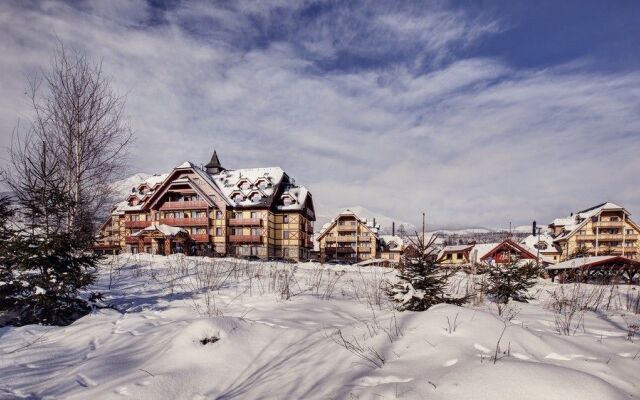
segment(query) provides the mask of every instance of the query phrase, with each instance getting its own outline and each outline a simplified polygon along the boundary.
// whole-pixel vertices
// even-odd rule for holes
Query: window
[[[216,236],[223,236],[223,229],[221,227],[217,227],[215,232]]]
[[[617,217],[610,217],[610,221],[614,222],[619,221],[619,218]]]
[[[234,212],[234,218],[237,219],[242,219],[243,216],[242,212]]]
[[[215,214],[215,218],[218,219],[222,219],[223,217],[222,212],[219,210],[217,210]]]
[[[452,258],[452,254],[450,253],[448,253],[446,258],[448,259],[446,260],[451,260]]]
[[[285,239],[289,239],[290,235],[290,232],[288,231],[284,231],[283,234],[283,238]]]
[[[283,257],[287,258],[288,256],[289,258],[289,248],[284,248],[283,251]]]
[[[241,228],[233,228],[233,235],[239,236],[243,235],[243,229]]]
[[[284,215],[283,218],[283,223],[289,223],[289,217],[288,215]]]
[[[262,234],[262,229],[260,228],[252,228],[251,231],[251,235],[254,236],[261,236]]]
[[[251,214],[250,213],[252,219],[256,219],[259,218],[259,213],[255,211],[252,211]]]

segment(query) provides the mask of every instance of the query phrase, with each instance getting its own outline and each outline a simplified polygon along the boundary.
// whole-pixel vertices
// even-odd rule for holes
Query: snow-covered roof
[[[203,180],[216,189],[227,203],[235,207],[273,207],[282,211],[299,211],[305,208],[307,200],[311,195],[308,189],[303,186],[297,186],[293,180],[279,167],[237,169],[233,170],[223,170],[214,174],[210,174],[201,168],[188,161],[183,162],[175,169],[193,169]],[[139,190],[133,190],[131,194],[136,196],[139,200],[143,200],[144,196],[153,193],[153,189],[157,184],[164,182],[170,174],[163,174],[149,177],[139,184],[136,189],[145,184],[152,189],[144,193],[140,193]],[[126,211],[141,210],[142,206],[129,206],[126,201],[118,204],[113,213],[120,214]],[[186,183],[188,178],[183,178]],[[173,182],[180,182],[180,179]]]
[[[522,239],[520,243],[525,246],[531,251],[535,253],[538,250],[536,246],[541,242],[545,248],[540,248],[540,253],[560,253],[561,251],[558,247],[554,242],[554,238],[548,233],[543,233],[539,235],[530,235],[523,239]]]
[[[402,250],[404,247],[404,242],[403,238],[397,235],[380,235],[379,238],[381,245],[391,250]]]
[[[379,225],[373,226],[373,224],[367,221],[367,218],[360,217],[356,213],[349,209],[344,209],[335,217],[330,221],[324,224],[321,229],[318,236],[319,237],[323,236],[328,229],[337,222],[340,217],[349,216],[353,216],[368,228],[372,233],[377,234],[379,230]]]
[[[620,256],[610,255],[606,255],[604,256],[591,256],[571,259],[557,264],[546,267],[547,270],[572,269],[582,268],[586,268],[595,264],[600,264],[619,259],[626,262],[633,263],[638,263],[638,261],[631,260]]]
[[[180,233],[189,233],[185,229],[177,227],[167,225],[164,224],[152,225],[141,230],[136,233],[130,236],[138,236],[146,232],[157,231],[161,232],[166,236],[175,236]]]

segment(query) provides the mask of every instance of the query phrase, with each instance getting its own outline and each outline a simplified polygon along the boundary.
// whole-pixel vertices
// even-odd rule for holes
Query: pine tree
[[[487,277],[482,286],[484,291],[497,305],[499,314],[501,314],[503,307],[511,300],[519,302],[527,302],[532,299],[529,295],[528,290],[535,285],[540,272],[533,262],[522,265],[517,259],[509,264],[488,266],[486,270]]]
[[[60,177],[61,168],[55,157],[51,157],[46,144],[30,141],[27,136],[20,147],[13,147],[12,158],[15,173],[8,182],[15,195],[16,213],[20,228],[8,232],[9,238],[2,243],[1,259],[3,300],[0,304],[8,322],[13,325],[36,323],[62,325],[67,324],[87,313],[90,309],[88,302],[79,296],[79,291],[95,280],[94,270],[99,257],[91,250],[84,234],[66,228],[65,223],[73,202],[65,190],[64,182]]]
[[[436,304],[445,303],[461,305],[465,302],[466,298],[453,298],[446,293],[447,284],[451,273],[437,265],[434,248],[435,236],[428,241],[416,234],[414,238],[409,238],[416,250],[409,254],[403,255],[396,282],[387,291],[388,296],[396,305],[399,310],[424,311]]]

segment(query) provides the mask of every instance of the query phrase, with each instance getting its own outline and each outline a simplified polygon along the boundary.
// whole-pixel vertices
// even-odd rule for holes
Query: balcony
[[[371,247],[365,247],[359,246],[358,248],[358,252],[361,253],[370,253],[372,249]]]
[[[575,236],[577,241],[594,241],[596,236],[597,235],[591,234],[585,234],[581,235],[579,234]]]
[[[238,244],[239,243],[248,243],[253,244],[258,243],[258,244],[262,242],[262,236],[256,235],[230,235],[229,238],[229,242]]]
[[[354,235],[346,235],[342,236],[337,236],[337,241],[340,242],[355,242],[356,240],[356,236]]]
[[[341,232],[345,231],[354,232],[357,230],[357,225],[353,224],[355,225],[339,225],[337,226],[337,230]]]
[[[209,242],[209,235],[207,234],[191,234],[190,236],[193,241],[198,242]]]
[[[124,223],[125,228],[145,228],[150,226],[152,222],[153,221],[135,221],[125,220]]]
[[[183,227],[186,226],[208,226],[209,222],[209,217],[198,217],[196,218],[161,218],[159,223],[174,226]]]
[[[206,201],[201,200],[199,201],[167,201],[161,205],[160,210],[180,210],[201,209],[207,209],[209,206]]]
[[[333,243],[336,242],[336,237],[332,236],[326,236],[325,238],[325,242],[329,243]]]
[[[622,228],[624,224],[624,222],[620,220],[621,221],[597,221],[593,223],[593,227],[608,228]]]
[[[230,226],[262,226],[262,219],[258,218],[231,218],[233,219],[229,219],[228,224]]]
[[[125,243],[128,244],[138,245],[140,238],[135,236],[127,236],[125,239]],[[147,244],[151,243],[151,239],[149,238],[144,238],[144,243]]]

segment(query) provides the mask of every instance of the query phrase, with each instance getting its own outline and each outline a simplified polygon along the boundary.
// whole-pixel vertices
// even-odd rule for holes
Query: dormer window
[[[251,186],[250,182],[246,179],[242,179],[238,184],[238,187],[243,190],[246,190],[250,188]]]
[[[283,204],[286,205],[290,205],[294,202],[293,201],[290,197],[285,197],[283,200]]]
[[[242,194],[238,193],[237,193],[232,196],[232,200],[235,202],[240,202],[244,199],[243,198]]]
[[[256,182],[256,186],[259,188],[264,190],[265,189],[268,187],[269,187],[269,182],[264,178],[259,178]]]
[[[261,200],[262,196],[261,194],[256,192],[257,193],[253,193],[250,197],[250,200],[253,202],[257,202]]]

